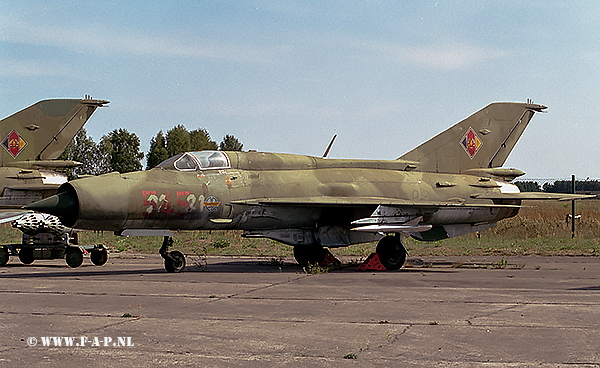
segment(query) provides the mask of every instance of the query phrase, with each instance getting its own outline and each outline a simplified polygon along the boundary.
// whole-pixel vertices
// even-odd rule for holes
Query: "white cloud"
[[[3,34],[2,41],[7,42],[37,46],[53,47],[83,54],[136,56],[140,55],[164,57],[185,57],[217,60],[244,63],[270,64],[276,56],[283,49],[236,43],[213,42],[201,39],[186,39],[169,36],[137,33],[129,31],[120,31],[98,27],[77,28],[54,25],[39,25],[0,17],[0,34]]]
[[[505,56],[508,52],[496,48],[476,46],[461,42],[438,43],[414,46],[407,46],[402,44],[377,41],[352,40],[338,34],[328,35],[320,33],[311,36],[304,33],[295,35],[287,39],[295,42],[296,48],[284,42],[266,45],[250,44],[243,41],[236,42],[218,41],[186,35],[151,34],[141,31],[117,30],[99,26],[79,27],[32,23],[0,16],[0,32],[2,42],[56,48],[86,55],[150,56],[159,57],[188,58],[223,61],[248,64],[271,65],[287,59],[292,54],[299,51],[298,46],[305,45],[299,49],[306,50],[306,46],[315,51],[322,49],[343,51],[345,47],[354,57],[370,62],[408,63],[415,66],[447,70],[468,68],[483,62]]]
[[[42,64],[36,61],[24,60],[18,60],[0,59],[0,76],[17,78],[22,77],[34,77],[57,76],[65,76],[74,74],[67,67],[55,64]]]
[[[432,44],[420,46],[409,46],[378,42],[354,44],[365,52],[369,51],[369,57],[374,58],[376,57],[379,62],[408,63],[415,66],[446,70],[461,69],[466,69],[487,61],[497,59],[506,56],[509,52],[495,48],[488,48],[470,45],[465,43],[456,42]]]
[[[490,48],[485,48],[462,44],[450,44],[448,45],[432,45],[407,49],[404,53],[408,59],[417,64],[424,64],[432,67],[444,69],[460,69],[467,68],[488,60],[495,59],[505,56],[507,53],[501,50]]]

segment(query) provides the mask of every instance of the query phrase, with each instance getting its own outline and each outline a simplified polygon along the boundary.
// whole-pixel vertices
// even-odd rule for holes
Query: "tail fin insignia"
[[[463,147],[470,158],[473,159],[473,158],[481,146],[482,142],[474,131],[471,126],[468,131],[463,138],[460,143]]]
[[[416,169],[420,171],[446,173],[465,173],[470,170],[496,168],[501,167],[516,144],[534,114],[545,110],[546,106],[530,103],[492,103],[407,153],[398,159],[417,162]]]
[[[94,100],[87,96],[83,99],[49,99],[40,101],[5,118],[0,120],[0,145],[4,146],[0,150],[0,166],[6,166],[13,165],[17,162],[32,161],[40,161],[56,160],[62,153],[67,145],[75,136],[92,115],[96,109],[110,102],[103,100]]]
[[[21,151],[27,146],[27,142],[23,138],[16,130],[12,130],[1,143],[4,148],[10,153],[13,158],[16,158]]]

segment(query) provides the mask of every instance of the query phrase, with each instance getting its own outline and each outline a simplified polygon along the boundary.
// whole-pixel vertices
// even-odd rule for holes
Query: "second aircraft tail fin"
[[[52,99],[40,101],[0,121],[0,166],[10,165],[20,161],[47,160],[55,160],[61,155],[67,145],[88,120],[98,107],[105,105],[109,101],[101,100],[95,100],[87,97],[83,99]]]

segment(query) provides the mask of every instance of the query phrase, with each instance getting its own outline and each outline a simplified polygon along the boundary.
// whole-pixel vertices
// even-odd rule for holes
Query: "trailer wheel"
[[[68,266],[72,268],[76,268],[80,266],[83,262],[83,252],[77,247],[68,247],[66,252],[65,259]]]
[[[107,262],[108,258],[108,253],[106,249],[96,249],[92,250],[90,255],[90,259],[93,264],[97,266],[101,266],[105,264]]]
[[[18,255],[19,259],[22,263],[27,265],[33,263],[34,259],[33,248],[26,247],[22,247],[19,251]]]
[[[0,249],[0,266],[4,266],[8,263],[9,259],[9,252],[7,247],[3,246],[1,246]]]

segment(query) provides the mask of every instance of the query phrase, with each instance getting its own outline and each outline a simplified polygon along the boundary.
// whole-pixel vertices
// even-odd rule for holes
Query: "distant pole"
[[[572,233],[572,238],[576,237],[575,236],[575,219],[576,213],[575,204],[575,200],[572,200],[572,219],[571,217],[572,223],[571,229]],[[572,194],[575,194],[575,175],[572,175]]]

